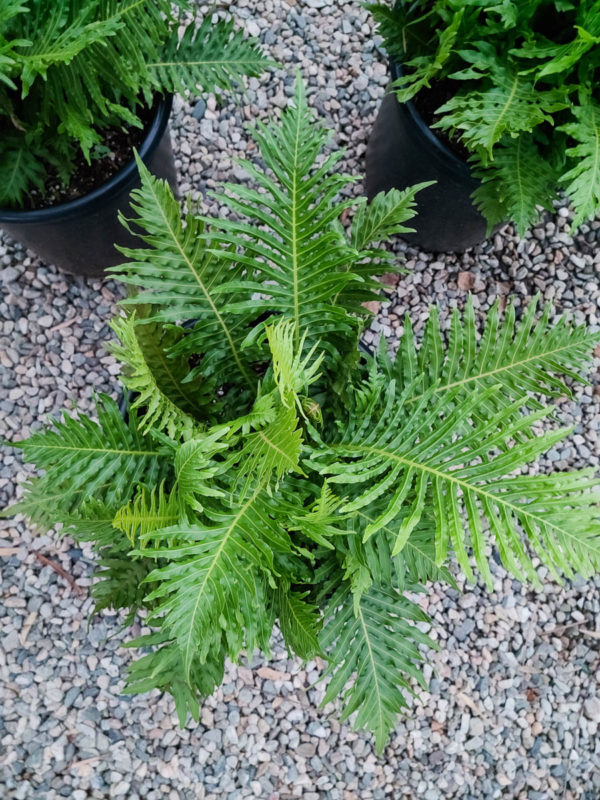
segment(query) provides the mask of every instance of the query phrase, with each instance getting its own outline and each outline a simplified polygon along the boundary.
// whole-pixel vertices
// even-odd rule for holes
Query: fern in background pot
[[[47,529],[60,524],[68,535],[92,544],[98,564],[93,591],[98,608],[125,609],[131,622],[138,614],[145,629],[128,645],[143,652],[130,666],[126,690],[135,694],[157,688],[172,693],[182,725],[223,678],[226,657],[251,659],[255,647],[266,653],[276,623],[291,651],[303,659],[326,658],[326,703],[340,697],[343,719],[356,712],[356,724],[374,732],[379,751],[418,684],[426,686],[420,668],[437,637],[416,600],[432,580],[454,584],[452,573],[459,568],[470,581],[478,574],[491,588],[490,549],[495,544],[508,571],[538,587],[540,564],[553,576],[592,573],[600,567],[599,490],[591,471],[536,475],[535,459],[569,434],[554,424],[552,399],[569,392],[559,375],[578,381],[600,336],[562,319],[554,323],[549,308],[536,323],[534,302],[517,324],[512,306],[502,322],[495,307],[479,340],[473,304],[453,316],[446,344],[433,307],[421,346],[417,346],[408,318],[395,360],[382,348],[379,354],[360,356],[357,345],[368,316],[362,304],[376,296],[376,273],[393,269],[392,256],[377,244],[406,229],[417,189],[380,195],[372,202],[337,199],[352,180],[339,172],[340,152],[323,155],[327,133],[308,111],[302,85],[297,85],[294,105],[277,121],[254,129],[263,167],[243,164],[257,188],[230,184],[221,200],[233,213],[215,221],[189,211],[184,219],[169,187],[141,167],[142,189],[134,193],[135,221],[148,248],[128,250],[120,277],[138,293],[122,302],[129,313],[114,320],[114,353],[123,365],[123,382],[133,399],[125,418],[109,397],[98,398],[96,417],[68,416],[17,444],[43,474],[30,481],[20,502],[10,510]],[[350,230],[344,230],[338,218],[354,206]]]
[[[174,185],[175,170],[166,132],[171,93],[232,90],[244,76],[260,75],[268,65],[255,40],[246,38],[230,19],[203,18],[184,0],[35,0],[0,0],[0,225],[48,261],[59,263],[71,272],[96,273],[116,260],[109,225],[136,184],[137,173],[133,159],[133,146],[138,146],[145,162]],[[99,266],[92,270],[90,260]]]
[[[542,0],[487,2],[483,0],[402,0],[369,4],[390,57],[401,64],[403,73],[392,85],[399,102],[414,101],[432,108],[432,128],[447,137],[451,146],[465,147],[474,173],[482,183],[472,196],[490,225],[511,219],[521,235],[539,217],[539,206],[550,209],[562,189],[575,209],[574,226],[597,215],[600,205],[600,98],[597,87],[600,70],[600,2],[596,0]]]

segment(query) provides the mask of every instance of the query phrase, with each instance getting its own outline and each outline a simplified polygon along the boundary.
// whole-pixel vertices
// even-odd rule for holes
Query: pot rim
[[[415,105],[411,99],[401,104],[407,111],[419,131],[427,140],[432,145],[447,159],[456,172],[462,176],[471,176],[471,171],[467,161],[463,160],[452,151],[432,130],[425,122],[417,110]],[[389,63],[391,76],[394,81],[403,75],[402,65],[391,58]]]
[[[43,223],[80,215],[85,212],[99,200],[104,200],[117,194],[130,182],[137,170],[137,165],[134,157],[114,175],[102,184],[85,195],[63,203],[40,209],[28,209],[24,210],[0,208],[0,224],[5,223],[10,224]],[[156,111],[144,138],[138,149],[139,156],[144,160],[151,155],[158,145],[166,129],[171,111],[173,100],[173,94],[167,94],[161,98],[157,104]]]

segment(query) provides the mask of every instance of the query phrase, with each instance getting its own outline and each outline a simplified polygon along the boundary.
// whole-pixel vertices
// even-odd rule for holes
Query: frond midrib
[[[373,652],[362,609],[360,602],[358,608],[358,616],[363,633],[363,637],[367,647],[369,660],[371,665],[371,671],[374,679],[377,701],[377,715],[379,723],[378,732],[385,731],[386,727],[384,719],[382,697],[379,682],[378,672]]]
[[[492,138],[496,141],[496,133],[502,120],[508,111],[515,97],[519,84],[519,76],[516,74],[508,97],[504,106],[494,122],[492,133]],[[491,149],[493,142],[489,144]]]
[[[192,66],[222,66],[227,64],[264,66],[264,61],[259,58],[254,59],[244,58],[246,59],[224,58],[219,60],[193,61],[170,61],[152,62],[145,65],[149,68]]]
[[[205,575],[199,588],[196,600],[190,618],[190,623],[185,645],[185,663],[191,665],[193,655],[192,651],[194,648],[193,636],[194,630],[194,622],[200,601],[204,594],[205,590],[210,578],[220,559],[221,554],[225,546],[233,534],[240,520],[246,513],[249,507],[253,504],[263,488],[262,482],[256,489],[254,493],[238,511],[226,531],[215,553],[211,563]]]
[[[333,450],[342,449],[347,452],[352,451],[370,453],[385,457],[422,472],[426,472],[442,480],[451,482],[458,486],[465,491],[471,491],[482,497],[486,498],[495,503],[513,511],[517,516],[525,516],[531,518],[536,524],[551,527],[568,538],[578,542],[577,538],[564,528],[548,519],[542,518],[538,515],[526,510],[525,506],[519,506],[504,499],[499,495],[486,491],[481,485],[469,483],[448,472],[444,472],[433,467],[404,457],[384,449],[363,445],[335,445],[328,445]],[[600,556],[600,545],[596,550]]]
[[[293,283],[293,296],[295,328],[295,344],[297,350],[300,342],[300,312],[298,292],[299,288],[298,263],[297,205],[298,177],[298,161],[300,142],[300,132],[302,116],[298,108],[294,147],[294,154],[292,182],[291,236]]]
[[[195,269],[193,264],[183,248],[163,209],[162,205],[155,191],[155,186],[153,182],[148,182],[148,187],[151,192],[156,206],[173,242],[178,250],[209,304],[212,311],[224,333],[237,366],[240,372],[251,389],[254,390],[255,384],[247,370],[237,351],[233,338],[225,322],[217,308],[209,292]]]
[[[144,456],[163,457],[168,454],[160,451],[140,450],[124,450],[108,448],[96,448],[81,446],[51,445],[37,445],[35,448],[46,451],[50,450],[65,451],[75,451],[83,453],[89,453],[116,454],[129,456],[133,455],[138,456]]]

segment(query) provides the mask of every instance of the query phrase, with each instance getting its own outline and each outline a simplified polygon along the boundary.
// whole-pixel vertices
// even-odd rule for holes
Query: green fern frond
[[[325,613],[325,621],[319,642],[331,662],[323,676],[331,678],[322,704],[333,702],[341,695],[344,703],[342,720],[357,712],[354,726],[366,728],[375,734],[377,751],[381,753],[400,712],[408,706],[406,695],[414,694],[410,680],[415,680],[425,688],[426,684],[418,666],[422,659],[418,646],[423,645],[434,649],[436,644],[416,627],[415,622],[429,622],[427,615],[401,594],[389,588],[373,587],[361,598],[355,614],[352,592],[343,584],[330,598]]]
[[[416,209],[415,194],[422,189],[431,186],[433,182],[424,182],[403,190],[392,189],[387,192],[380,192],[368,203],[364,202],[359,205],[352,221],[351,232],[351,244],[359,252],[367,250],[375,243],[389,242],[394,236],[404,233],[414,232],[413,228],[407,227],[403,224],[415,217]],[[383,250],[380,254],[382,258],[386,258],[388,253]]]
[[[174,466],[176,479],[175,486],[179,502],[180,514],[185,517],[187,509],[200,513],[204,510],[202,503],[203,498],[210,497],[216,498],[224,496],[223,491],[216,486],[214,479],[225,471],[226,466],[223,462],[217,463],[214,459],[214,455],[227,449],[227,444],[219,440],[227,433],[228,428],[223,428],[187,441],[178,447],[175,457]]]
[[[299,531],[310,540],[327,549],[335,549],[330,539],[335,536],[343,536],[346,532],[343,526],[345,517],[338,511],[344,500],[336,496],[325,480],[319,495],[310,508],[299,510],[297,506],[291,504],[287,510],[289,517],[288,527],[290,531]]]
[[[164,450],[140,436],[136,428],[137,422],[135,413],[130,414],[129,425],[125,422],[115,402],[106,395],[100,395],[96,405],[97,423],[82,415],[75,419],[64,414],[62,421],[55,420],[51,429],[33,434],[27,439],[13,444],[23,450],[25,458],[45,473],[46,484],[64,492],[64,504],[72,500],[78,504],[92,498],[110,505],[118,503],[130,496],[133,488],[140,482],[157,483],[169,473],[169,463]]]
[[[210,233],[212,241],[232,250],[224,249],[219,258],[246,266],[256,278],[256,291],[268,291],[270,301],[263,306],[293,320],[297,345],[306,330],[313,342],[314,336],[351,328],[342,309],[331,306],[332,297],[354,276],[344,268],[352,258],[352,252],[344,236],[333,223],[351,203],[334,200],[338,194],[352,179],[332,172],[341,156],[340,152],[329,154],[318,168],[314,164],[330,134],[315,121],[307,106],[304,86],[298,79],[295,92],[295,105],[283,112],[281,124],[258,125],[253,134],[264,162],[274,177],[246,162],[242,165],[260,187],[260,191],[239,185],[225,184],[229,194],[219,198],[236,214],[248,222],[225,218],[218,221],[216,231]],[[250,281],[245,281],[248,290],[253,288]],[[244,249],[239,252],[241,241]]]
[[[565,431],[552,431],[536,437],[531,428],[547,411],[521,416],[514,413],[522,406],[520,399],[483,419],[473,417],[481,405],[498,391],[496,385],[461,400],[460,404],[449,402],[450,394],[434,399],[435,385],[413,403],[406,402],[415,392],[411,384],[398,394],[393,380],[377,405],[355,417],[351,412],[330,442],[319,441],[307,463],[331,482],[353,488],[355,496],[342,507],[346,513],[367,509],[387,495],[384,510],[365,528],[365,540],[386,526],[396,530],[392,555],[400,553],[428,507],[434,508],[435,521],[436,562],[443,563],[450,543],[467,578],[474,580],[466,545],[467,522],[473,559],[488,582],[490,578],[485,553],[484,520],[490,525],[507,568],[521,579],[525,575],[537,585],[537,576],[523,542],[523,532],[536,556],[554,572],[591,574],[600,556],[600,538],[597,533],[599,492],[589,473],[555,474],[546,478],[510,477],[564,437]],[[563,523],[566,516],[571,520],[567,529]],[[512,447],[506,447],[511,440],[518,442]]]
[[[298,420],[294,407],[282,408],[268,425],[246,436],[240,455],[239,479],[245,478],[243,494],[256,484],[269,486],[274,483],[276,488],[283,476],[290,472],[304,473],[299,465],[302,442],[302,431],[298,426]]]
[[[180,648],[162,632],[140,637],[128,643],[126,646],[144,648],[147,654],[131,663],[128,669],[128,678],[124,691],[128,694],[136,695],[157,689],[170,692],[174,699],[180,725],[184,728],[189,714],[198,722],[201,699],[211,694],[223,680],[226,654],[226,648],[220,635],[211,640],[211,646],[204,661],[196,656],[192,663],[186,681]],[[147,652],[149,648],[153,648],[151,652]]]
[[[289,586],[282,585],[276,593],[276,606],[280,629],[285,641],[292,651],[305,661],[317,656],[322,654],[318,639],[322,624],[321,616],[318,607],[305,599],[308,592],[301,593],[290,590]]]
[[[356,257],[350,268],[356,279],[344,286],[334,298],[335,303],[355,315],[364,316],[364,303],[370,300],[378,301],[380,297],[381,285],[375,277],[385,272],[402,272],[402,265],[393,252],[376,246],[391,240],[394,236],[413,231],[404,224],[415,216],[417,207],[416,196],[420,191],[430,186],[432,182],[423,182],[403,190],[392,189],[378,194],[368,203],[359,201],[352,223],[350,233],[350,242],[356,253]]]
[[[560,179],[576,210],[573,223],[575,227],[596,215],[600,204],[600,105],[590,99],[584,105],[573,107],[575,121],[566,124],[561,128],[574,139],[576,144],[565,151],[569,160],[570,168]]]
[[[196,653],[203,659],[207,653],[207,637],[210,631],[226,628],[228,635],[244,640],[243,620],[239,610],[241,603],[255,609],[257,600],[257,581],[264,581],[274,569],[273,549],[290,553],[291,544],[287,535],[270,516],[261,485],[239,505],[221,510],[205,509],[205,513],[212,524],[204,525],[199,522],[192,525],[174,526],[147,534],[141,555],[163,558],[169,563],[151,572],[148,580],[157,584],[146,600],[159,602],[149,622],[159,621],[178,642],[182,652],[185,673],[188,678]]]
[[[0,510],[0,518],[9,517],[20,514],[24,516],[32,527],[48,530],[54,527],[63,517],[69,515],[79,504],[85,489],[78,490],[65,497],[64,490],[57,490],[52,481],[48,480],[47,476],[41,475],[28,480],[22,484],[23,494],[21,498],[6,508]]]
[[[579,3],[581,16],[573,30],[573,39],[568,42],[564,42],[563,35],[560,36],[564,43],[559,43],[543,37],[538,37],[520,42],[519,46],[511,50],[512,55],[531,60],[533,64],[540,60],[539,66],[532,67],[538,80],[542,79],[572,70],[585,55],[596,47],[600,42],[600,19],[597,6],[593,3]]]
[[[35,80],[48,81],[48,69],[56,66],[69,65],[73,76],[77,75],[77,68],[84,70],[84,63],[70,64],[78,55],[95,44],[105,43],[119,31],[123,24],[117,14],[108,14],[103,17],[94,18],[94,8],[90,5],[77,7],[72,5],[68,12],[65,4],[60,1],[45,7],[45,16],[38,16],[30,11],[29,16],[25,19],[36,26],[30,28],[28,33],[33,35],[29,44],[23,45],[19,57],[21,70],[20,75],[22,89],[21,96],[26,99]],[[96,89],[92,88],[91,93],[96,94]],[[68,14],[68,24],[64,22]]]
[[[209,91],[216,87],[221,90],[232,91],[246,76],[258,76],[273,64],[264,57],[256,41],[244,37],[243,31],[235,30],[233,20],[220,20],[215,23],[208,15],[197,29],[189,24],[181,37],[175,30],[163,49],[158,60],[146,64],[156,88],[174,93],[185,91]]]
[[[508,139],[495,147],[493,161],[486,157],[482,159],[476,156],[472,159],[474,175],[482,182],[472,195],[476,205],[487,218],[489,229],[506,219],[513,220],[518,233],[523,237],[527,229],[539,218],[539,206],[552,209],[552,203],[555,197],[558,174],[556,167],[548,159],[543,157],[531,135],[523,134],[515,139]]]
[[[151,532],[155,530],[176,525],[179,519],[179,504],[175,492],[165,492],[164,484],[161,484],[150,491],[142,487],[131,501],[117,511],[112,522],[113,527],[125,533],[132,549]]]
[[[260,383],[257,388],[257,396],[250,411],[232,420],[228,420],[224,425],[229,435],[234,435],[241,430],[243,434],[247,434],[252,430],[257,430],[266,426],[273,422],[276,416],[278,408],[276,405],[276,394],[272,391],[263,393]]]
[[[393,82],[391,87],[395,92],[400,102],[405,102],[411,99],[423,88],[430,88],[432,82],[440,73],[449,60],[456,41],[458,32],[462,23],[465,9],[460,9],[453,17],[451,23],[437,32],[438,44],[433,57],[418,56],[408,60],[404,59],[402,63],[407,72]]]
[[[461,50],[461,57],[473,65],[467,72],[452,77],[476,79],[483,88],[457,94],[441,106],[436,113],[441,117],[432,127],[447,131],[459,131],[463,142],[470,149],[476,152],[480,147],[492,160],[495,156],[494,146],[508,134],[513,136],[522,132],[528,132],[545,122],[553,123],[552,113],[568,107],[566,91],[555,89],[542,90],[532,84],[529,78],[499,59],[491,47],[484,47],[484,43],[479,43],[479,50]]]
[[[354,180],[336,171],[342,152],[335,152],[318,159],[330,134],[315,119],[306,102],[305,88],[299,78],[296,83],[294,104],[284,112],[280,123],[258,124],[254,132],[266,169],[260,169],[247,161],[242,164],[259,189],[226,183],[227,193],[218,198],[234,212],[231,216],[212,222],[215,228],[205,234],[213,249],[218,244],[223,249],[216,251],[220,260],[245,268],[244,289],[264,295],[261,310],[278,313],[294,322],[296,351],[305,333],[307,349],[320,339],[322,348],[335,358],[347,350],[358,329],[357,314],[366,314],[359,301],[373,300],[373,284],[365,281],[365,276],[377,274],[381,271],[378,260],[367,258],[353,246],[338,220],[353,201],[337,199],[339,193]],[[400,202],[396,196],[389,202],[382,197],[377,204],[377,210],[385,205],[388,215],[385,226],[377,227],[372,216],[362,212],[359,225],[368,217],[372,234],[385,238],[393,228],[406,220],[413,192]],[[353,287],[352,305],[347,310],[339,301],[351,283]],[[246,308],[246,300],[230,307],[241,312]],[[360,262],[360,273],[354,269]]]
[[[94,554],[94,571],[90,593],[94,601],[94,613],[97,614],[106,609],[128,611],[124,624],[131,624],[137,612],[143,605],[145,590],[144,581],[152,567],[152,561],[130,557],[131,543],[114,524],[115,508],[97,500],[92,499],[78,504],[72,511],[55,508],[53,512],[54,524],[59,521],[63,527],[62,532],[80,543],[86,542],[91,544]],[[48,495],[48,502],[53,503],[54,499]]]
[[[211,399],[199,379],[185,382],[191,368],[185,358],[169,358],[168,351],[181,339],[182,329],[160,327],[155,324],[145,325],[133,314],[127,317],[115,317],[111,323],[111,328],[119,338],[120,343],[110,343],[109,350],[124,366],[122,381],[126,389],[132,393],[134,399],[129,408],[139,411],[138,423],[143,433],[154,427],[166,431],[172,439],[179,435],[185,438],[193,435],[200,427],[198,417],[201,406]]]
[[[132,221],[144,231],[142,238],[151,247],[135,250],[123,248],[122,252],[130,260],[126,264],[109,269],[123,282],[143,289],[138,295],[124,300],[125,305],[148,304],[153,308],[146,318],[146,322],[196,321],[194,328],[172,355],[184,355],[194,351],[202,355],[202,375],[207,378],[213,377],[220,383],[231,381],[235,374],[252,391],[256,385],[256,377],[242,345],[251,324],[263,310],[254,307],[248,297],[245,313],[228,314],[227,306],[236,296],[225,293],[223,287],[240,278],[241,268],[231,267],[208,250],[202,235],[203,223],[190,213],[182,224],[180,208],[167,182],[153,177],[136,154],[142,187],[132,193],[132,208],[137,216]]]
[[[583,325],[575,325],[566,314],[551,325],[552,309],[548,304],[537,322],[538,297],[533,298],[520,321],[516,323],[514,306],[509,303],[503,320],[500,319],[498,301],[494,304],[487,315],[485,328],[479,340],[472,299],[469,297],[464,315],[456,309],[452,313],[447,348],[444,344],[436,309],[432,307],[420,350],[416,348],[410,319],[405,319],[404,330],[393,366],[388,364],[388,374],[397,380],[399,385],[414,383],[416,391],[408,402],[417,403],[425,392],[435,384],[434,397],[457,391],[456,402],[460,402],[468,394],[477,393],[480,398],[482,416],[486,416],[521,397],[523,407],[535,410],[541,408],[539,397],[555,398],[561,396],[571,396],[571,391],[564,379],[564,375],[579,383],[585,380],[583,376],[591,365],[594,346],[600,342],[600,333],[591,332]],[[497,384],[499,390],[484,402],[481,391]]]
[[[5,206],[22,203],[33,186],[38,189],[44,185],[46,173],[37,153],[29,147],[26,138],[3,133],[3,140],[0,146],[0,205]]]
[[[293,408],[295,404],[301,409],[299,395],[307,391],[310,385],[317,381],[320,376],[318,371],[324,358],[323,353],[315,357],[316,344],[307,355],[303,356],[304,345],[307,333],[305,332],[300,342],[296,344],[296,333],[293,321],[283,319],[273,325],[265,326],[265,331],[272,358],[272,367],[274,379],[278,389],[282,405],[287,408]]]

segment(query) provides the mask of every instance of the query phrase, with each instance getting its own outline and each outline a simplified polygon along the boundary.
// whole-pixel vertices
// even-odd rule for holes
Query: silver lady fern
[[[138,693],[157,688],[172,693],[182,725],[222,679],[226,656],[236,660],[258,648],[266,652],[276,623],[291,651],[306,660],[318,655],[328,660],[326,701],[341,700],[342,715],[373,731],[380,751],[399,714],[424,682],[421,667],[434,643],[422,629],[428,619],[414,598],[434,580],[453,584],[456,571],[491,582],[491,545],[512,574],[537,584],[540,561],[555,575],[589,574],[600,568],[599,483],[589,471],[535,475],[535,459],[569,433],[552,424],[543,436],[536,433],[542,418],[552,423],[550,398],[568,391],[561,376],[581,380],[598,337],[564,319],[554,322],[548,308],[538,321],[533,303],[518,323],[511,306],[502,321],[495,307],[480,338],[473,306],[453,317],[448,341],[442,337],[434,308],[422,345],[416,345],[408,319],[395,360],[386,355],[358,356],[358,337],[368,317],[361,303],[373,296],[376,270],[392,266],[380,242],[411,218],[415,192],[382,194],[368,208],[363,201],[339,201],[336,192],[350,181],[336,167],[339,156],[322,156],[326,133],[308,109],[300,82],[291,108],[257,133],[262,165],[251,167],[255,188],[228,186],[227,201],[237,215],[223,221],[182,214],[167,185],[140,168],[143,187],[134,194],[135,222],[149,248],[128,251],[121,277],[139,293],[123,302],[130,315],[113,323],[121,342],[112,350],[123,363],[125,386],[134,392],[124,420],[111,400],[100,398],[96,422],[80,414],[16,444],[45,473],[25,486],[23,498],[13,510],[46,528],[61,524],[70,536],[94,543],[98,564],[95,594],[98,608],[121,608],[142,618],[145,632],[128,646],[144,649],[129,671],[127,692]],[[340,225],[340,213],[354,205],[350,231]]]
[[[102,130],[111,126],[141,126],[140,106],[151,104],[154,96],[167,92],[231,90],[244,76],[260,75],[268,64],[255,41],[247,38],[227,20],[200,19],[185,0],[43,0],[0,0],[0,206],[20,205],[32,187],[43,188],[50,170],[67,182],[78,150],[89,160],[96,145],[102,144]]]

